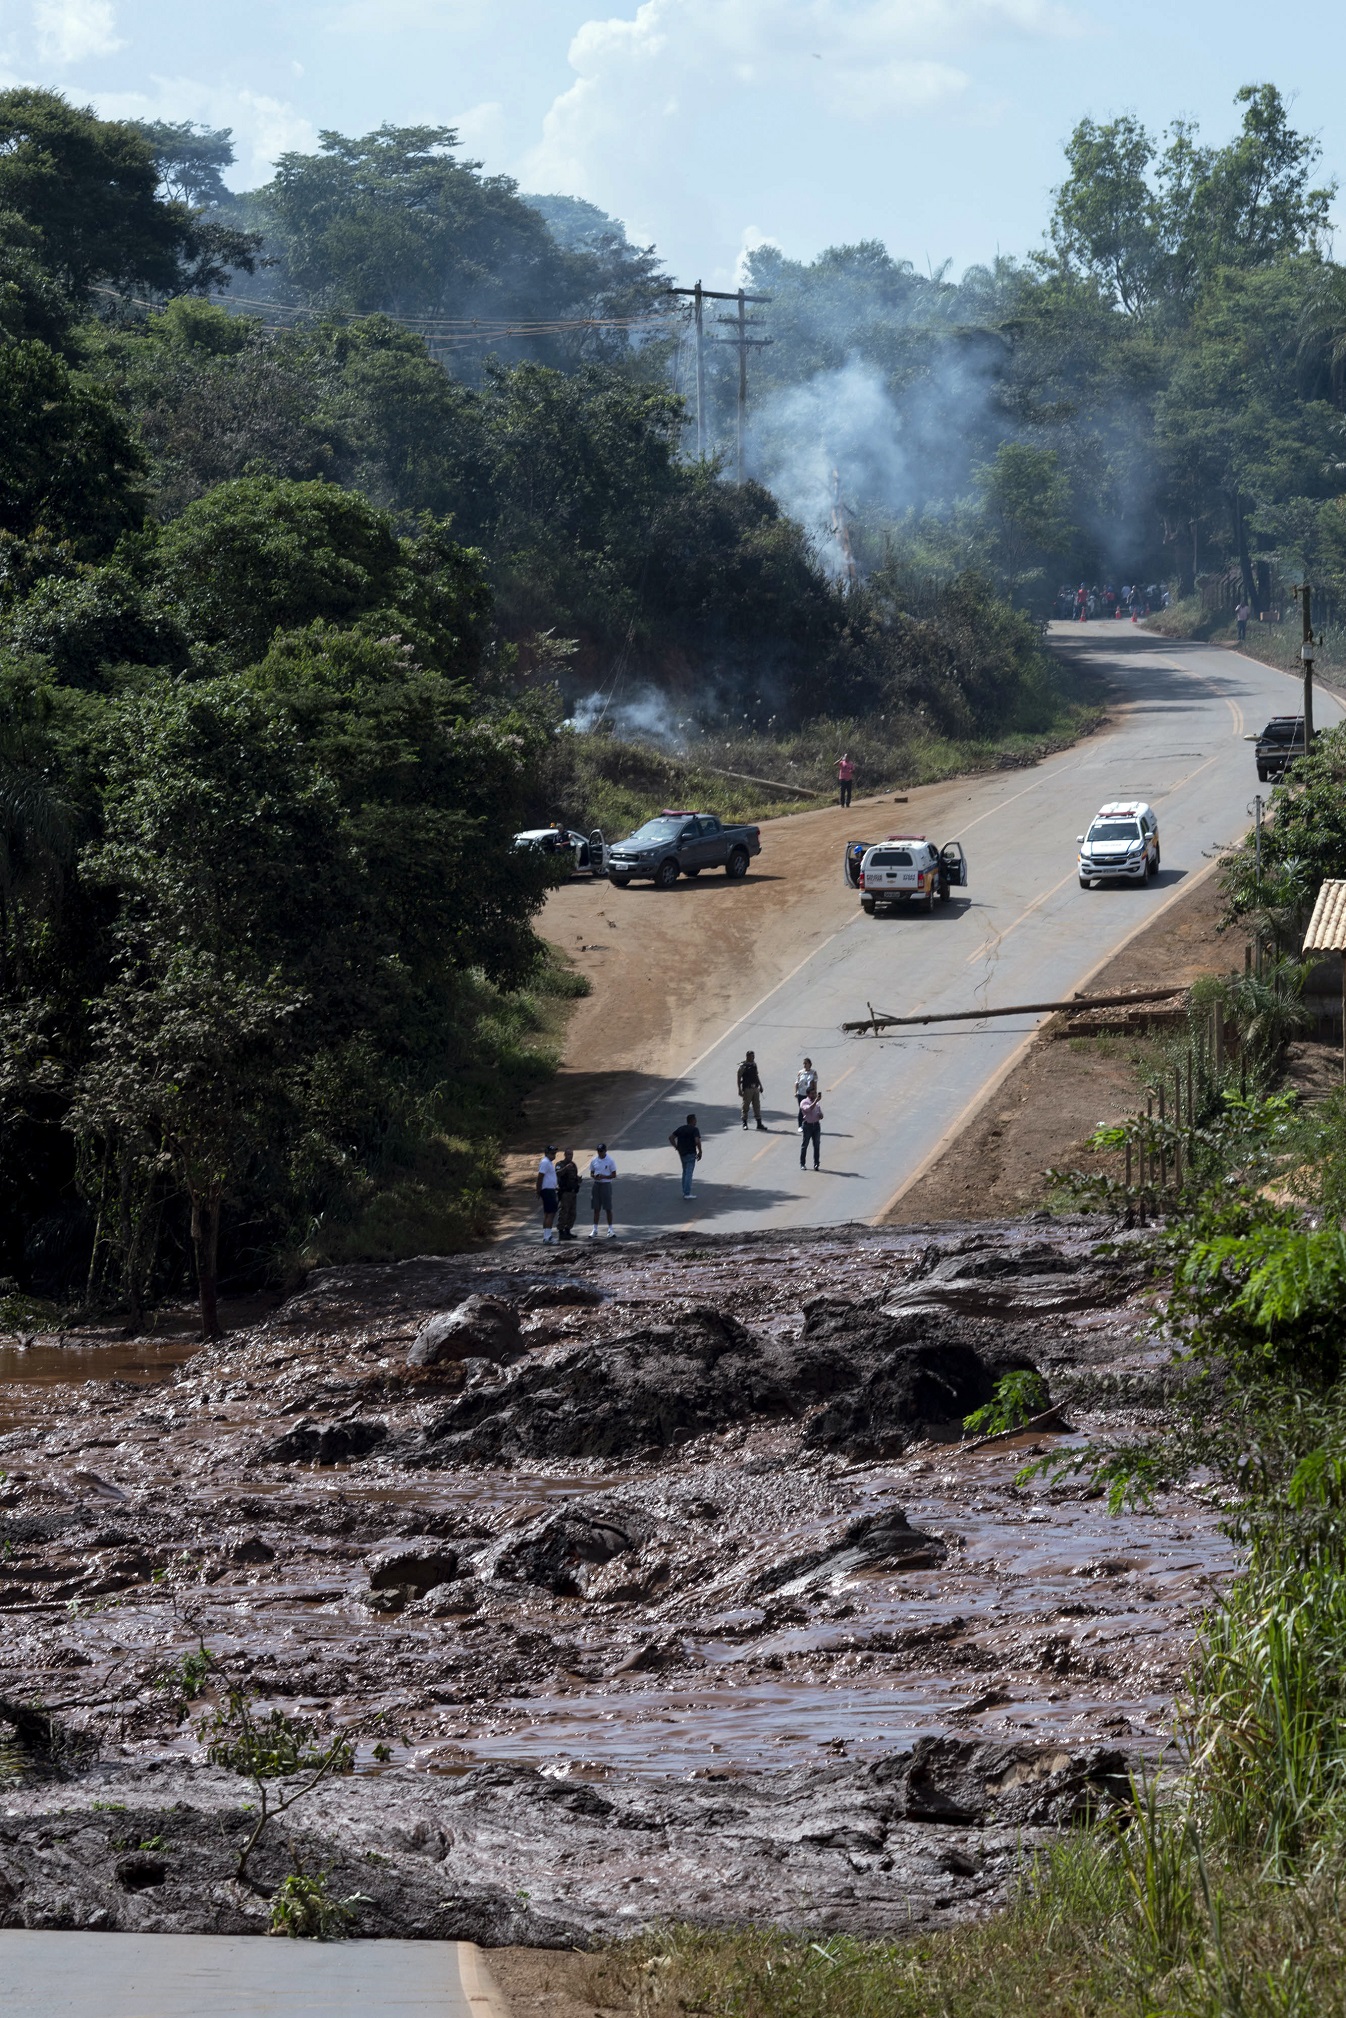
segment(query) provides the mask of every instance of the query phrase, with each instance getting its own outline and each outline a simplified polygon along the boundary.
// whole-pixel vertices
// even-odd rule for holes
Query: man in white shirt
[[[536,1182],[536,1191],[541,1203],[543,1215],[543,1244],[553,1243],[556,1239],[555,1221],[558,1205],[558,1186],[555,1162],[556,1148],[549,1144],[540,1158]]]
[[[797,1075],[794,1088],[796,1100],[801,1106],[804,1101],[817,1096],[819,1089],[818,1077],[809,1058],[805,1057],[801,1069]],[[802,1120],[797,1118],[797,1127],[802,1131]]]
[[[590,1160],[589,1171],[592,1182],[592,1201],[593,1223],[589,1238],[597,1238],[600,1215],[606,1213],[608,1238],[614,1237],[612,1210],[612,1186],[616,1173],[615,1160],[607,1153],[606,1144],[598,1144],[595,1156]]]

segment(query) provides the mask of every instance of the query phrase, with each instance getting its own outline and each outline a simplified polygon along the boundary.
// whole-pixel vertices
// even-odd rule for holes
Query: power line
[[[736,435],[736,480],[743,482],[747,392],[747,350],[765,346],[774,340],[770,338],[749,338],[747,328],[761,321],[746,315],[747,305],[769,304],[773,297],[747,294],[742,288],[732,293],[704,289],[699,279],[692,288],[669,288],[669,294],[691,298],[696,339],[697,387],[697,457],[704,457],[706,450],[706,419],[703,303],[707,300],[729,301],[737,304],[736,316],[717,319],[736,327],[736,336],[709,340],[735,346],[739,352],[739,374]]]

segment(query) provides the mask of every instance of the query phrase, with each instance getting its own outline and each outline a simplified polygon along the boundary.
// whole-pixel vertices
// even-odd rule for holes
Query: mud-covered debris
[[[164,1859],[142,1851],[136,1851],[120,1858],[115,1867],[116,1882],[125,1890],[135,1892],[161,1885],[166,1880],[168,1867]]]
[[[726,1312],[700,1307],[678,1313],[671,1323],[651,1326],[604,1342],[556,1348],[537,1356],[497,1389],[466,1395],[441,1416],[430,1433],[429,1462],[508,1462],[517,1458],[620,1456],[659,1449],[754,1416],[790,1416],[797,1406],[786,1375],[758,1335]]]
[[[237,1540],[229,1551],[232,1562],[243,1565],[258,1565],[274,1561],[277,1551],[257,1534],[249,1534]]]
[[[747,1587],[753,1596],[772,1592],[785,1599],[832,1578],[887,1564],[907,1569],[936,1566],[945,1559],[946,1549],[941,1539],[911,1527],[903,1510],[896,1507],[852,1520],[836,1543],[801,1555],[797,1554],[760,1572]]]
[[[479,1358],[508,1365],[526,1350],[517,1308],[506,1299],[490,1295],[471,1295],[454,1309],[434,1316],[419,1330],[408,1356],[408,1363],[415,1366],[432,1366],[445,1361]]]
[[[450,1584],[457,1577],[459,1564],[457,1551],[437,1540],[410,1540],[392,1545],[375,1553],[367,1561],[368,1580],[371,1590],[405,1590],[420,1598],[436,1586]]]
[[[1047,1242],[1032,1242],[1014,1251],[954,1252],[927,1260],[914,1278],[895,1292],[884,1306],[885,1314],[896,1317],[931,1310],[946,1310],[973,1317],[1028,1316],[1106,1307],[1118,1303],[1133,1285],[1137,1271],[1089,1254],[1067,1254]]]
[[[469,1614],[479,1607],[483,1593],[482,1585],[475,1578],[465,1575],[432,1587],[410,1605],[408,1609],[424,1616],[442,1618]]]
[[[997,1381],[1009,1371],[1039,1371],[1025,1355],[1013,1351],[983,1354],[965,1343],[933,1342],[906,1346],[883,1361],[855,1390],[838,1395],[806,1425],[804,1441],[811,1446],[845,1451],[854,1456],[898,1455],[913,1439],[921,1425],[957,1421],[991,1401]]]
[[[320,1465],[329,1466],[364,1456],[388,1437],[388,1428],[385,1422],[359,1417],[349,1417],[324,1424],[304,1418],[284,1435],[263,1447],[258,1455],[263,1462],[315,1462]]]
[[[524,1583],[550,1590],[558,1595],[581,1595],[587,1584],[587,1572],[639,1547],[654,1531],[649,1518],[636,1508],[568,1506],[563,1512],[545,1515],[510,1536],[492,1557],[488,1572],[498,1582]]]
[[[870,1770],[876,1780],[895,1779],[898,1783],[898,1812],[907,1820],[953,1823],[994,1823],[1024,1826],[1064,1826],[1089,1818],[1104,1809],[1125,1804],[1131,1797],[1128,1763],[1122,1751],[1096,1746],[1077,1752],[1053,1745],[1005,1744],[934,1736],[921,1738],[906,1758],[877,1761]]]
[[[517,1299],[519,1308],[526,1313],[556,1307],[597,1307],[606,1301],[605,1292],[595,1284],[574,1279],[560,1278],[554,1281],[540,1283],[522,1292]]]

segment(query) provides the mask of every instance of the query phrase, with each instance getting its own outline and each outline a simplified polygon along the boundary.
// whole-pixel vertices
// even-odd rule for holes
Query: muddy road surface
[[[1195,1614],[1231,1562],[1215,1509],[1196,1492],[1116,1520],[1075,1481],[1019,1483],[1025,1458],[1153,1418],[1173,1380],[1164,1347],[1146,1335],[1142,1253],[1087,1221],[961,1228],[853,1228],[596,1246],[323,1271],[270,1317],[208,1349],[34,1339],[0,1349],[0,1774],[0,1918],[4,1924],[262,1930],[269,1890],[297,1860],[358,1903],[360,1932],[547,1944],[577,1943],[667,1916],[888,1932],[986,1908],[1002,1896],[1026,1844],[1116,1796],[1135,1757],[1164,1749]],[[255,1799],[248,1782],[205,1762],[201,1730],[229,1690],[351,1740],[355,1770],[325,1783],[264,1840],[250,1888],[230,1875]],[[1035,1434],[970,1448],[958,1428],[1004,1372],[1033,1367],[1059,1413]],[[213,1665],[196,1697],[181,1662],[205,1648]]]

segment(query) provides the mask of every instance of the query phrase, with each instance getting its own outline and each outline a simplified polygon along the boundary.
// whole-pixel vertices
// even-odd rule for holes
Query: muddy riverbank
[[[324,1271],[270,1317],[203,1351],[45,1340],[0,1345],[0,1698],[51,1710],[62,1740],[54,1763],[18,1729],[0,1749],[0,1917],[8,1924],[261,1928],[267,1901],[230,1878],[250,1794],[246,1782],[205,1764],[197,1726],[229,1685],[353,1742],[356,1768],[297,1808],[256,1865],[264,1889],[299,1859],[361,1899],[361,1931],[549,1944],[578,1942],[664,1915],[890,1931],[995,1903],[1026,1841],[1115,1796],[1131,1759],[1163,1748],[1195,1613],[1231,1562],[1215,1509],[1194,1492],[1117,1521],[1077,1485],[1016,1482],[1025,1455],[1152,1416],[1171,1381],[1164,1348],[1146,1335],[1141,1256],[1086,1221],[645,1242]],[[1048,1380],[1061,1427],[981,1448],[959,1446],[957,1424],[1006,1370],[1033,1366]],[[204,1645],[217,1664],[201,1699],[184,1705],[173,1666]]]

